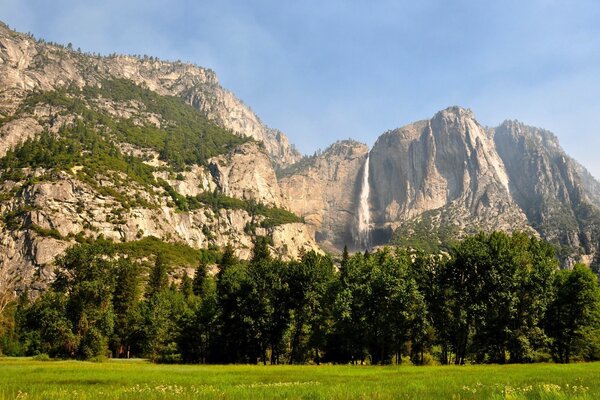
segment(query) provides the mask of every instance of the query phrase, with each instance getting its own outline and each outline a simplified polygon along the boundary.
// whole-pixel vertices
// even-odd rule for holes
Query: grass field
[[[68,361],[36,361],[28,359],[0,358],[0,399],[160,399],[164,398],[185,399],[367,399],[600,399],[600,363],[562,365],[548,364],[496,366],[429,367],[293,366],[210,366],[188,365],[156,365],[141,361],[110,361],[99,363]]]

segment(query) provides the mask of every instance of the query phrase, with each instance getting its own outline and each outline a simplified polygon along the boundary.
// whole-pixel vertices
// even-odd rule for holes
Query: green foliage
[[[202,297],[206,289],[206,283],[208,280],[208,274],[207,267],[205,263],[201,262],[196,269],[192,282],[192,290],[194,295]]]
[[[72,332],[79,341],[77,348],[73,350],[77,356],[86,359],[105,356],[107,352],[108,340],[114,329],[114,317],[112,296],[114,291],[114,276],[112,272],[112,264],[107,257],[111,255],[110,248],[100,243],[95,245],[71,247],[65,254],[57,260],[58,267],[52,289],[58,293],[67,296],[66,309],[66,315],[73,328]]]
[[[506,362],[509,354],[511,362],[532,361],[532,356],[535,351],[545,346],[545,335],[540,324],[552,295],[549,288],[558,265],[552,247],[546,243],[519,233],[509,236],[503,233],[496,232],[491,234],[481,234],[467,238],[455,249],[452,256],[433,277],[437,289],[429,301],[436,303],[434,323],[438,330],[443,348],[443,362],[448,363],[450,354],[454,352],[454,363],[463,365],[470,356],[479,362]]]
[[[304,222],[304,220],[293,213],[287,210],[276,207],[269,206],[249,200],[244,200],[230,197],[215,191],[214,193],[205,192],[195,197],[188,196],[187,201],[189,209],[198,208],[201,203],[213,209],[216,213],[219,209],[239,209],[247,211],[250,215],[255,216],[260,215],[266,218],[259,224],[264,228],[268,228],[283,224]]]
[[[150,90],[137,86],[131,81],[121,79],[112,81],[102,81],[100,87],[86,87],[81,90],[75,87],[49,92],[31,93],[17,113],[32,112],[34,107],[40,104],[56,107],[65,115],[75,116],[75,121],[62,127],[56,136],[44,131],[40,137],[28,140],[20,146],[10,151],[0,160],[1,180],[21,181],[27,178],[23,172],[23,168],[41,168],[51,171],[68,171],[78,166],[78,178],[90,185],[102,195],[113,197],[127,209],[132,206],[155,207],[139,196],[130,196],[122,189],[134,182],[147,190],[153,186],[163,187],[179,209],[188,211],[187,199],[177,193],[164,181],[157,182],[152,174],[154,169],[137,157],[122,154],[113,142],[122,142],[153,149],[160,153],[160,158],[169,163],[169,167],[181,172],[188,164],[206,164],[208,158],[224,153],[247,140],[214,125],[202,114],[179,98],[158,95]],[[162,121],[160,129],[149,123],[139,123],[145,119],[137,115],[129,119],[117,119],[93,105],[99,97],[119,102],[138,102],[144,112],[159,116]],[[106,177],[113,185],[100,184]]]
[[[22,206],[8,212],[3,215],[3,221],[6,226],[9,230],[18,230],[22,228],[24,223],[23,218],[27,213],[33,210],[33,208],[29,206]]]
[[[430,253],[436,253],[442,251],[447,251],[457,243],[457,237],[460,229],[454,224],[447,224],[433,221],[436,214],[435,210],[431,212],[426,212],[417,219],[405,223],[394,231],[391,243],[400,247],[416,249]]]
[[[142,346],[143,352],[151,361],[172,362],[181,362],[181,357],[178,352],[177,341],[179,330],[179,322],[182,316],[186,314],[186,305],[184,297],[181,293],[169,289],[165,289],[158,292],[154,292],[150,298],[142,304],[141,310],[142,320]]]
[[[142,206],[150,206],[141,199],[129,198],[119,190],[119,187],[127,187],[131,181],[147,188],[158,185],[152,174],[153,168],[143,163],[141,159],[130,156],[124,156],[118,149],[96,130],[78,121],[75,125],[61,129],[58,136],[45,132],[37,139],[29,139],[20,146],[8,152],[0,161],[0,169],[12,171],[24,168],[41,168],[53,171],[68,171],[75,167],[81,167],[77,174],[80,179],[90,185],[101,194],[113,197],[127,207],[138,204]],[[110,187],[99,184],[99,178],[103,176],[109,177],[116,187]],[[6,179],[14,177],[10,175],[2,178]],[[119,174],[123,174],[127,179],[122,178]]]
[[[256,205],[256,213],[265,217],[265,220],[261,222],[261,227],[265,228],[269,228],[274,226],[286,224],[291,223],[304,223],[304,219],[299,217],[293,213],[287,210],[276,207],[269,207],[260,205]]]
[[[192,267],[198,264],[199,261],[206,263],[216,263],[220,258],[220,252],[212,250],[195,249],[183,243],[176,242],[174,243],[164,241],[152,236],[149,236],[137,241],[133,241],[113,244],[117,252],[124,254],[137,259],[150,257],[160,254],[164,261],[170,266],[181,266]]]
[[[225,195],[216,191],[212,193],[208,192],[203,193],[193,198],[197,201],[208,206],[215,211],[222,209],[241,209],[245,210],[249,207],[249,203],[241,199],[233,198]]]
[[[30,229],[37,233],[39,235],[45,237],[50,237],[58,240],[62,240],[64,239],[58,230],[53,228],[49,229],[43,228],[35,224],[32,224]]]
[[[445,255],[386,248],[369,253],[346,254],[337,273],[330,257],[312,252],[304,253],[299,261],[284,262],[269,255],[269,239],[258,236],[251,261],[239,261],[230,245],[225,248],[221,257],[201,261],[201,253],[190,250],[150,238],[127,244],[101,240],[75,246],[56,262],[60,268],[50,289],[31,304],[22,303],[14,309],[14,323],[10,338],[0,342],[14,353],[47,354],[53,357],[98,358],[106,355],[147,357],[156,362],[247,363],[323,363],[399,364],[409,359],[413,364],[448,363],[515,363],[545,361],[551,356],[557,361],[592,360],[600,358],[600,289],[597,278],[587,267],[577,266],[571,271],[559,271],[552,245],[521,233],[496,233],[470,236]],[[173,270],[175,266],[197,267],[194,280]],[[220,271],[214,278],[208,274],[207,263],[216,261]],[[179,286],[172,280],[182,276]]]
[[[168,267],[164,256],[159,252],[156,257],[156,260],[154,265],[150,271],[147,285],[146,286],[146,297],[150,298],[168,289]]]
[[[425,312],[423,299],[417,288],[416,282],[409,272],[410,259],[406,253],[399,251],[392,253],[388,248],[374,253],[363,255],[359,253],[348,259],[340,277],[339,289],[334,305],[335,325],[333,339],[337,347],[334,361],[352,362],[359,361],[363,364],[369,355],[372,363],[387,364],[400,361],[404,346],[410,335],[411,327],[417,315]]]
[[[583,265],[576,265],[571,271],[564,270],[557,274],[554,284],[555,295],[554,300],[551,304],[546,320],[547,329],[552,340],[551,348],[554,359],[559,362],[568,363],[573,359],[584,360],[594,359],[598,350],[598,334],[600,330],[600,290],[597,277],[590,269]]]
[[[139,341],[141,326],[140,304],[142,288],[141,266],[130,259],[122,257],[118,260],[115,267],[115,286],[113,298],[113,305],[115,316],[115,325],[113,334],[111,338],[111,346],[112,353],[119,357],[127,357],[131,352],[139,349],[136,345]]]
[[[301,363],[314,360],[318,365],[328,350],[327,343],[332,331],[333,320],[331,307],[333,300],[336,280],[333,263],[330,257],[324,256],[311,251],[303,255],[300,262],[294,262],[289,264],[286,271],[287,279],[287,290],[285,303],[290,310],[290,363]]]
[[[193,289],[193,283],[192,279],[188,275],[186,270],[181,278],[181,282],[179,286],[179,289],[183,296],[187,299],[191,298],[194,294]]]
[[[74,87],[50,92],[33,93],[25,102],[26,109],[38,104],[47,104],[65,109],[65,114],[82,116],[83,120],[95,126],[107,128],[110,133],[116,140],[155,150],[160,153],[161,159],[168,162],[175,170],[182,170],[189,164],[205,164],[208,159],[214,156],[225,153],[234,147],[249,140],[217,126],[209,121],[204,115],[180,98],[160,95],[148,89],[141,87],[126,79],[104,80],[98,86],[87,86],[80,90]],[[162,121],[160,128],[148,123],[141,124],[134,119],[117,119],[94,107],[92,101],[101,98],[123,103],[134,101],[140,103],[144,112],[157,115]]]

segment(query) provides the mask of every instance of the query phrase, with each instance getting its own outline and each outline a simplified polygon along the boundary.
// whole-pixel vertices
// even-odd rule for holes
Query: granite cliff
[[[332,145],[320,154],[305,158],[300,162],[281,172],[279,182],[287,204],[293,212],[304,217],[307,223],[313,226],[317,234],[317,239],[322,246],[329,250],[337,252],[346,244],[351,245],[356,234],[358,199],[358,193],[360,185],[360,177],[363,170],[368,150],[366,145],[353,141],[341,141]]]
[[[251,257],[253,242],[258,236],[268,236],[273,254],[289,260],[310,249],[340,252],[346,245],[354,251],[390,243],[405,246],[426,245],[440,251],[462,236],[482,230],[526,231],[555,243],[565,267],[579,261],[597,266],[600,261],[600,184],[584,167],[564,153],[553,133],[509,120],[494,129],[480,125],[470,110],[452,106],[427,119],[382,134],[372,148],[352,140],[338,142],[310,157],[301,157],[282,132],[266,127],[249,107],[220,85],[213,70],[179,62],[168,62],[149,57],[87,54],[20,34],[0,25],[0,271],[19,277],[23,285],[41,285],[51,279],[54,258],[79,241],[106,239],[121,243],[134,243],[148,239],[184,245],[194,249],[216,249],[231,244],[241,258]]]
[[[83,53],[15,32],[0,23],[0,215],[0,271],[17,277],[21,285],[42,285],[52,278],[54,257],[76,242],[101,239],[124,243],[155,239],[168,243],[183,244],[194,249],[214,249],[232,245],[240,258],[250,258],[256,236],[268,236],[274,254],[285,259],[296,258],[303,250],[319,250],[314,240],[313,228],[288,211],[274,169],[287,166],[300,158],[283,133],[265,126],[253,112],[230,92],[221,87],[214,72],[194,65],[157,60],[152,57],[111,56],[105,57]]]
[[[547,131],[509,120],[494,128],[487,128],[478,123],[472,111],[459,107],[450,107],[435,114],[430,120],[420,121],[382,134],[368,153],[369,175],[370,247],[358,241],[356,225],[360,191],[367,151],[365,146],[346,144],[341,148],[357,148],[361,151],[340,153],[338,144],[318,155],[294,166],[280,181],[292,209],[314,226],[321,241],[339,253],[345,244],[356,250],[389,243],[412,246],[425,243],[444,246],[459,238],[483,230],[526,231],[555,243],[565,267],[577,262],[598,263],[600,215],[599,184],[585,168],[565,154],[554,135]],[[337,176],[341,169],[343,180]]]

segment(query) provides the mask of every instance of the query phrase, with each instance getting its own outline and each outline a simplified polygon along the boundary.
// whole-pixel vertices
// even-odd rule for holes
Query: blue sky
[[[600,2],[583,0],[475,1],[460,0],[366,1],[345,0],[315,1],[212,1],[106,0],[102,1],[68,0],[0,0],[0,18],[14,28],[53,41],[67,43],[91,52],[147,54],[167,59],[181,59],[214,69],[223,85],[243,100],[269,125],[284,131],[303,153],[311,153],[339,139],[354,138],[371,145],[382,132],[431,116],[437,111],[453,104],[471,108],[481,123],[494,126],[506,119],[518,119],[528,124],[543,127],[556,133],[566,151],[587,166],[596,177],[600,177],[600,133],[597,127],[600,105]]]

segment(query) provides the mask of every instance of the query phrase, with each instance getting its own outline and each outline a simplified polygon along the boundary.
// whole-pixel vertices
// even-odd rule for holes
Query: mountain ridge
[[[187,64],[158,61],[152,57],[140,58],[128,56],[100,57],[49,44],[0,27],[0,155],[3,167],[0,174],[0,273],[18,277],[21,287],[52,281],[55,257],[77,242],[100,240],[129,243],[152,243],[157,253],[162,246],[186,246],[206,251],[231,245],[238,257],[250,258],[254,241],[266,236],[274,254],[285,259],[294,258],[303,251],[318,250],[311,228],[285,208],[274,172],[274,164],[286,165],[299,157],[282,133],[264,126],[248,107],[220,86],[213,71]],[[173,265],[178,269],[197,267],[193,265]]]
[[[382,245],[391,241],[400,244],[415,243],[398,237],[413,234],[417,225],[422,232],[424,219],[432,232],[440,231],[451,232],[457,237],[483,230],[526,231],[545,238],[558,246],[564,267],[580,261],[590,264],[597,262],[598,246],[597,215],[600,183],[582,166],[565,153],[555,135],[547,130],[528,126],[518,121],[506,120],[497,127],[485,127],[478,123],[472,110],[458,106],[451,106],[436,113],[428,120],[422,120],[385,132],[379,136],[372,149],[363,151],[363,163],[369,151],[371,196],[369,200],[373,221],[374,245]],[[328,238],[338,253],[345,244],[355,248],[356,233],[349,229],[332,237],[332,229],[315,224],[318,234]],[[355,200],[350,208],[356,214],[358,193],[356,183],[360,180],[361,168],[355,170],[354,181],[344,184],[346,188],[353,187],[349,197]],[[313,163],[332,164],[343,162],[326,151],[314,157],[322,159]],[[297,175],[308,175],[313,166],[298,170]],[[291,207],[300,215],[304,215],[301,207]],[[328,185],[329,190],[337,190],[334,185]],[[286,180],[294,179],[292,174]]]
[[[215,71],[189,64],[163,61],[150,57],[90,55],[35,39],[0,26],[0,160],[4,165],[0,175],[0,250],[0,268],[34,281],[36,275],[50,281],[53,259],[76,241],[103,238],[130,243],[150,238],[206,250],[232,244],[239,257],[250,258],[254,240],[259,236],[268,236],[272,251],[279,257],[294,258],[309,248],[340,253],[347,244],[354,251],[365,250],[358,240],[359,203],[363,181],[368,181],[369,247],[390,244],[415,247],[427,241],[437,249],[445,249],[451,241],[481,230],[525,231],[556,244],[565,268],[580,260],[596,267],[600,261],[600,184],[583,166],[564,153],[554,133],[507,119],[497,127],[483,127],[470,109],[453,105],[425,119],[382,133],[371,149],[356,140],[339,141],[312,156],[301,157],[282,132],[268,127],[244,103],[219,85]],[[363,180],[368,159],[370,175]]]

